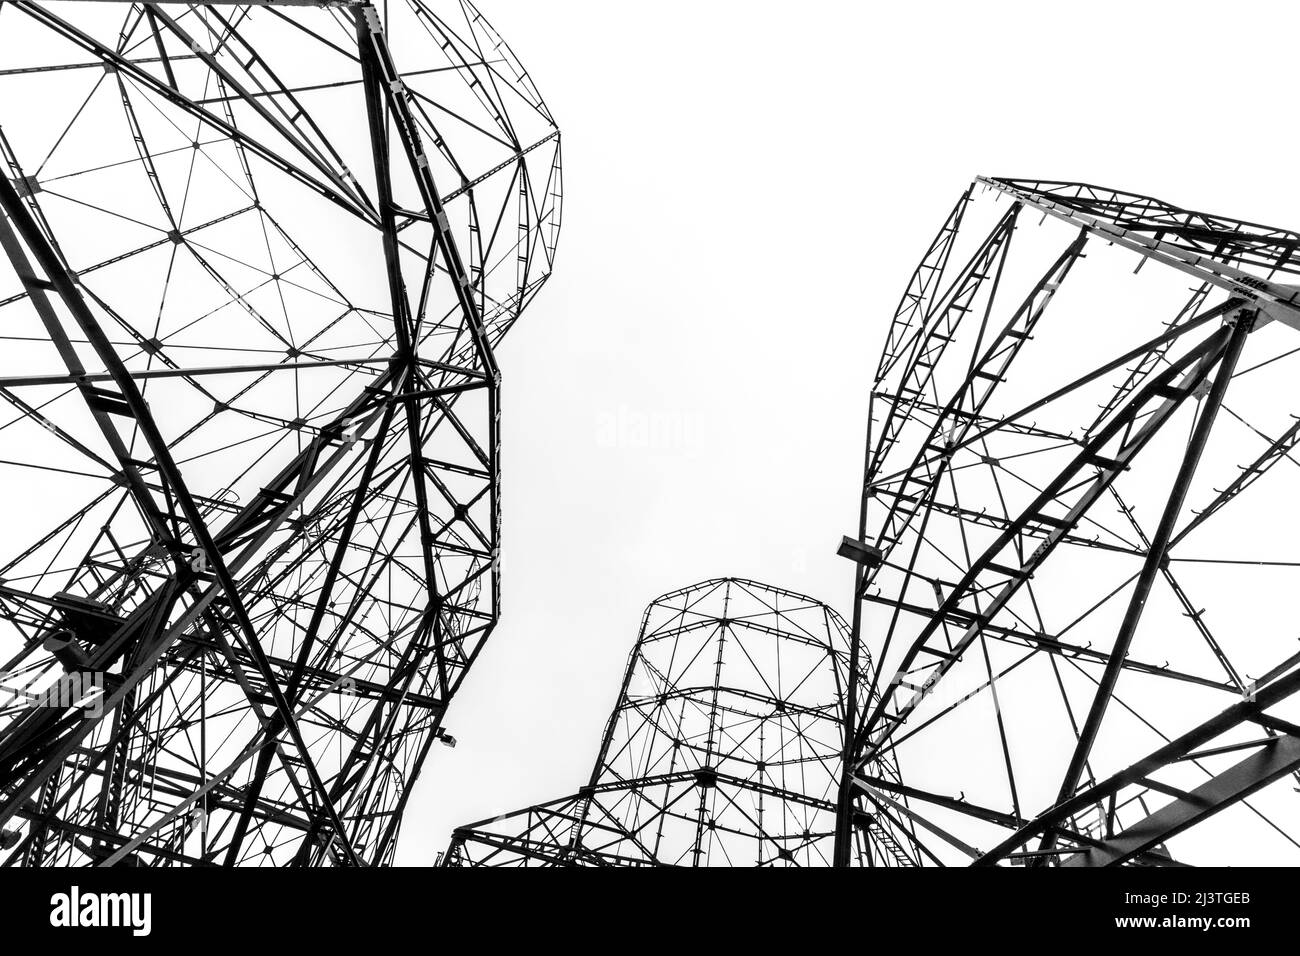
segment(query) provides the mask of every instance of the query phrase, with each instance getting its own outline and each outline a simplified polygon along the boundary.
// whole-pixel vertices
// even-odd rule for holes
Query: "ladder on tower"
[[[867,832],[888,854],[893,860],[895,865],[902,867],[917,867],[917,862],[909,856],[896,839],[885,827],[881,826],[876,818],[869,816],[865,826]]]

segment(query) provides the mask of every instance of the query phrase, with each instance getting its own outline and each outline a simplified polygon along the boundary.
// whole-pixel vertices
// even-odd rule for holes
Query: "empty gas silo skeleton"
[[[443,864],[451,866],[828,866],[831,860],[845,726],[844,690],[848,663],[848,626],[838,614],[811,598],[744,579],[714,579],[664,595],[649,605],[588,783],[575,794],[458,829]],[[890,807],[857,813],[854,863],[866,866],[916,865],[907,812]],[[898,783],[891,764],[873,765],[874,775]]]
[[[560,222],[559,131],[529,77],[496,32],[467,0],[255,4],[7,3],[0,6],[0,236],[10,268],[0,270],[0,395],[10,412],[0,429],[7,553],[0,557],[0,653],[6,661],[0,709],[0,815],[8,861],[24,864],[370,864],[390,862],[411,782],[441,729],[446,706],[498,617],[499,470],[497,345],[549,275]],[[103,676],[100,710],[30,706],[31,695],[82,671]]]

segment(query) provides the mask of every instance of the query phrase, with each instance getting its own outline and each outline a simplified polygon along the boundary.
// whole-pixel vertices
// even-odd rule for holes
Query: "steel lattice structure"
[[[929,863],[1060,865],[1287,862],[1300,860],[1296,772],[1300,765],[1300,659],[1295,620],[1297,440],[1298,233],[1181,209],[1151,198],[1083,184],[980,178],[960,197],[914,272],[888,330],[872,389],[861,525],[840,551],[858,563],[853,608],[854,645],[873,648],[877,672],[856,667],[850,683],[873,688],[872,704],[854,715],[841,804],[836,862],[849,863],[854,846],[854,809],[895,808],[911,822],[919,856]],[[894,760],[905,782],[879,777],[870,764]]]
[[[811,598],[745,579],[714,579],[664,595],[648,606],[588,784],[575,794],[458,829],[442,863],[447,866],[823,866],[831,863],[846,714],[844,698],[849,654],[849,627],[836,612]],[[872,866],[916,865],[912,839],[902,832],[912,825],[889,808],[859,813],[855,863]],[[872,767],[875,774],[899,783],[887,759]]]
[[[409,790],[441,728],[447,706],[497,620],[499,603],[500,463],[498,344],[550,274],[561,215],[559,130],[525,70],[469,0],[394,0],[384,3],[18,3],[0,3],[0,240],[11,268],[0,271],[0,461],[6,531],[0,574],[0,652],[5,660],[0,708],[0,820],[5,864],[382,864],[390,861]]]

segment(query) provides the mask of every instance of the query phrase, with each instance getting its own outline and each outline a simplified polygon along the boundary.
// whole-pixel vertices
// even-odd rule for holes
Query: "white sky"
[[[847,612],[851,566],[833,551],[856,521],[867,389],[884,328],[915,262],[959,193],[976,174],[1082,180],[1153,195],[1180,205],[1293,228],[1300,226],[1300,193],[1282,186],[1295,132],[1278,104],[1290,87],[1299,9],[1282,3],[915,4],[682,2],[643,4],[482,0],[481,7],[528,68],[564,131],[565,218],[555,276],[504,344],[504,616],[448,715],[458,749],[435,748],[410,804],[397,862],[431,863],[456,825],[569,793],[584,783],[644,606],[657,594],[715,575],[739,575],[812,594]],[[637,422],[659,426],[642,439]]]

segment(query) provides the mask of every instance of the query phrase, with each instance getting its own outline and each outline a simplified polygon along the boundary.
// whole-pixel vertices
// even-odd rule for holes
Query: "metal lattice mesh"
[[[0,477],[9,534],[0,573],[7,700],[0,701],[0,808],[20,862],[262,863],[383,862],[390,858],[407,788],[466,669],[498,616],[497,368],[492,351],[550,274],[562,208],[558,129],[525,70],[469,2],[407,0],[384,5],[267,6],[98,3],[9,3],[0,8],[0,127],[4,161],[5,250],[12,268],[0,271],[0,393],[10,413],[0,420]],[[82,706],[51,706],[52,694],[77,679],[99,688]]]
[[[577,795],[460,829],[447,856],[447,865],[827,866],[831,860],[844,738],[849,628],[836,612],[811,598],[747,580],[718,578],[662,596],[649,605],[588,786]],[[859,846],[854,860],[860,865],[915,865],[904,824],[880,812],[858,816]],[[871,772],[896,782],[893,765],[882,761]]]
[[[879,565],[859,570],[863,640],[877,658],[880,696],[855,732],[855,760],[895,759],[907,786],[892,788],[929,827],[921,834],[938,861],[1053,863],[1282,862],[1296,860],[1294,772],[1300,764],[1300,741],[1293,734],[1296,634],[1286,631],[1296,566],[1294,510],[1284,506],[1295,479],[1296,404],[1290,402],[1300,318],[1289,281],[1297,234],[1176,208],[1152,199],[1081,184],[990,179],[965,192],[926,251],[891,324],[873,388],[861,545],[878,549]],[[859,794],[863,807],[879,806],[879,788]]]

